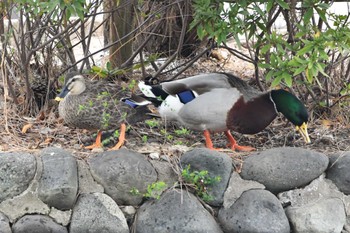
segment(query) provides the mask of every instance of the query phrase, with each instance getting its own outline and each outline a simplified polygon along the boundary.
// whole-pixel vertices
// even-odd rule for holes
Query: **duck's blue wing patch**
[[[177,94],[180,100],[183,104],[185,104],[191,101],[195,98],[195,96],[193,92],[194,91],[188,90]]]
[[[123,99],[122,101],[128,105],[133,108],[135,108],[139,105],[135,103],[136,102],[131,101],[128,99]]]

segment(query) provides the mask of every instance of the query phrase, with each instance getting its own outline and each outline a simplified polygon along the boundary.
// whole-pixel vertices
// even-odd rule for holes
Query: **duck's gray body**
[[[256,97],[260,97],[264,94],[251,87],[244,81],[232,75],[221,73],[211,73],[198,75],[170,82],[165,82],[160,84],[161,89],[169,94],[159,107],[159,114],[165,119],[175,121],[188,128],[199,131],[208,130],[212,132],[222,132],[231,129],[237,132],[248,134],[253,134],[259,132],[267,126],[276,117],[277,112],[267,92],[262,99],[262,104],[266,110],[260,121],[250,120],[248,123],[245,118],[250,118],[249,114],[257,115],[250,110],[260,109],[258,106],[247,109],[244,106],[253,105],[257,102]],[[187,103],[182,103],[177,94],[191,89],[194,94],[195,98]],[[242,101],[245,105],[239,105]],[[146,95],[147,91],[143,88]]]

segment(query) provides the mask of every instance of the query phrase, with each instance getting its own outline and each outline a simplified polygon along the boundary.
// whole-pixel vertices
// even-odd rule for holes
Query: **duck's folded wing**
[[[160,84],[161,88],[167,93],[171,95],[175,95],[183,92],[189,90],[196,92],[199,95],[210,91],[214,89],[221,88],[233,88],[226,73],[209,73],[207,74],[202,74],[182,79],[169,82],[165,82]]]

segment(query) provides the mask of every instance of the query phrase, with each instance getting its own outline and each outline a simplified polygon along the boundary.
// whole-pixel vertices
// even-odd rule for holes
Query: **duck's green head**
[[[70,95],[78,95],[85,91],[86,87],[85,82],[85,80],[83,76],[79,74],[70,77],[62,89],[61,93],[54,99],[58,101],[59,101],[69,94]]]
[[[295,125],[297,130],[298,130],[304,139],[307,144],[311,142],[307,131],[308,115],[307,109],[299,99],[295,96],[289,92],[282,89],[277,90],[271,90],[271,99],[275,105],[277,111],[282,113],[285,117]]]

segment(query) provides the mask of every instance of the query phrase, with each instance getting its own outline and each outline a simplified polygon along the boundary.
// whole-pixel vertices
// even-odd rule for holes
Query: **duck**
[[[307,129],[309,116],[306,108],[302,102],[293,94],[283,89],[272,90],[265,92],[261,92],[249,85],[243,80],[233,74],[221,72],[223,73],[210,73],[202,74],[168,82],[164,82],[153,85],[141,80],[138,85],[142,93],[145,100],[142,104],[152,104],[156,106],[161,117],[166,120],[170,121],[174,121],[183,126],[195,131],[202,131],[204,135],[206,147],[210,149],[215,149],[211,137],[211,133],[224,132],[229,143],[230,149],[241,151],[251,151],[256,149],[252,147],[239,145],[232,135],[230,130],[243,134],[255,134],[263,130],[281,113],[294,125],[306,143],[311,143]]]
[[[116,150],[123,146],[125,141],[126,124],[132,124],[149,118],[147,114],[149,111],[147,105],[135,105],[130,102],[123,100],[127,92],[120,87],[104,81],[95,81],[95,82],[86,80],[81,73],[73,71],[68,73],[65,78],[65,83],[61,91],[54,100],[59,101],[58,107],[59,115],[69,127],[73,127],[90,130],[91,131],[97,131],[97,136],[95,141],[92,145],[84,147],[87,149],[93,149],[102,147],[101,141],[102,131],[116,128],[120,125],[120,130],[118,143],[109,150]]]

